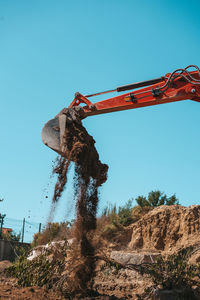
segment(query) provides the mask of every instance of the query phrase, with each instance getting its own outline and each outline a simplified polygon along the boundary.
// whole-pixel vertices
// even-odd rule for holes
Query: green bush
[[[128,226],[129,225],[133,222],[132,215],[132,199],[131,199],[127,201],[124,206],[121,206],[117,209],[116,205],[113,205],[109,204],[103,211],[103,216],[108,217],[109,221],[110,221],[109,223],[114,225],[117,227],[121,227],[120,225],[124,226]]]
[[[102,236],[108,239],[109,239],[113,238],[118,231],[119,231],[119,227],[113,224],[108,224],[103,228],[102,235]]]
[[[65,265],[66,250],[65,247],[59,247],[59,249],[54,250],[54,252],[49,251],[37,257],[31,261],[27,259],[27,252],[24,251],[12,265],[7,270],[7,275],[17,278],[19,285],[24,287],[31,286],[44,286],[48,288],[52,287],[54,283],[60,279],[60,275]]]
[[[166,289],[168,290],[184,288],[190,288],[194,285],[198,284],[195,278],[200,277],[200,265],[189,265],[188,260],[192,252],[193,248],[189,247],[180,251],[176,254],[170,255],[165,258],[162,257],[157,259],[155,263],[144,266],[142,266],[141,271],[142,274],[146,273],[152,277],[154,284],[162,289]]]
[[[130,200],[123,206],[121,206],[117,209],[116,205],[112,205],[110,204],[104,209],[101,217],[97,219],[97,229],[100,233],[100,235],[107,239],[111,239],[116,237],[119,233],[121,233],[124,228],[125,227],[129,225],[133,222],[132,217],[132,200]]]
[[[119,223],[124,226],[127,226],[131,224],[132,222],[133,224],[132,209],[132,199],[130,199],[125,205],[121,207],[121,205],[118,210]]]

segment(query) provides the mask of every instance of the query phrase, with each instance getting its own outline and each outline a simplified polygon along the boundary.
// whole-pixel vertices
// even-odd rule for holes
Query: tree
[[[147,198],[144,196],[139,196],[135,199],[137,203],[140,207],[155,207],[163,205],[179,205],[179,201],[174,193],[171,197],[167,197],[167,195],[162,192],[158,190],[154,191],[152,191],[148,194],[148,198]]]
[[[146,197],[142,196],[138,196],[136,199],[137,204],[141,207],[143,207],[150,206],[148,200],[147,201]]]
[[[126,226],[130,225],[133,221],[132,214],[132,199],[129,199],[127,203],[123,206],[122,207],[120,206],[118,210],[119,222],[121,225]]]

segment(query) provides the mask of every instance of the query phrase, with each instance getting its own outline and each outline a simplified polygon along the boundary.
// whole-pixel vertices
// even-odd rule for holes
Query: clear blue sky
[[[76,91],[86,94],[113,88],[136,81],[145,80],[161,76],[178,68],[193,64],[200,65],[200,20],[199,15],[200,1],[183,1],[85,0],[45,0],[41,1],[37,0],[0,0],[0,136],[1,140],[0,163],[0,197],[6,199],[0,205],[0,211],[6,213],[8,217],[20,219],[29,216],[32,221],[45,222],[50,205],[53,183],[49,178],[52,162],[57,154],[43,145],[40,137],[42,126],[60,110],[70,104]],[[199,186],[200,172],[200,103],[189,101],[181,102],[87,118],[84,123],[90,133],[94,136],[101,160],[109,165],[109,175],[108,180],[101,190],[100,209],[108,202],[123,205],[128,199],[142,194],[146,196],[150,190],[159,189],[169,195],[176,193],[182,205],[200,204]],[[71,203],[72,193],[70,188],[65,193],[55,219],[62,220],[65,216],[67,203]],[[49,199],[45,198],[46,193],[45,188],[49,191]]]

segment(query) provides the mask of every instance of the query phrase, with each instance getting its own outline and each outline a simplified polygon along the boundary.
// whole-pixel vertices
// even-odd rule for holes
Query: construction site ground
[[[175,205],[173,206],[162,206],[154,209],[146,214],[138,221],[130,225],[127,229],[127,234],[124,230],[121,242],[113,243],[107,241],[102,250],[110,259],[123,265],[134,264],[139,265],[144,262],[154,261],[155,256],[163,256],[178,252],[181,249],[192,246],[195,250],[189,261],[190,264],[200,264],[200,206],[196,205],[188,207]],[[93,291],[94,295],[90,297],[76,294],[76,297],[70,299],[86,299],[90,300],[94,299],[98,300],[109,299],[140,299],[137,295],[142,295],[145,289],[153,286],[152,279],[147,275],[142,275],[133,269],[127,268],[117,268],[111,264],[106,264],[104,260],[99,259],[96,264],[93,276],[89,286]],[[0,264],[0,299],[66,299],[57,291],[47,290],[42,287],[18,287],[16,279],[6,276],[5,269],[12,264],[8,261],[2,261]],[[200,299],[200,283],[195,288],[196,299]],[[126,234],[128,239],[123,239]],[[66,270],[69,268],[66,262]],[[167,298],[157,298],[160,299],[169,299]],[[142,299],[150,299],[142,297]]]

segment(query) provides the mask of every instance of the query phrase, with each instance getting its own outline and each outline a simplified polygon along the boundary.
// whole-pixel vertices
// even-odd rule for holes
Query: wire
[[[183,68],[177,69],[171,73],[166,82],[163,86],[158,86],[157,88],[161,91],[159,92],[163,93],[166,91],[167,91],[174,81],[176,79],[180,77],[182,78],[191,84],[196,85],[200,85],[200,80],[198,80],[191,75],[191,74],[186,70],[190,68],[194,68],[198,71],[199,77],[200,75],[200,69],[195,65],[188,65],[186,68],[182,69]],[[152,89],[150,90],[148,90],[133,94],[134,96],[139,95],[146,93],[152,93]],[[148,95],[144,96],[136,99],[140,99],[150,96]],[[183,74],[184,73],[188,74],[187,75],[187,76]],[[177,75],[177,72],[181,72],[179,73]]]
[[[172,72],[164,85],[158,88],[162,90],[162,93],[166,91],[171,85],[175,79],[179,77],[183,78],[190,83],[196,85],[200,85],[200,80],[198,80],[191,75],[187,70],[187,69],[192,67],[196,69],[197,69],[199,76],[200,74],[200,69],[195,65],[190,65],[183,69],[177,69],[173,72]],[[188,77],[185,75],[182,73],[186,73],[188,76]],[[178,72],[180,72],[179,74],[175,74]]]

